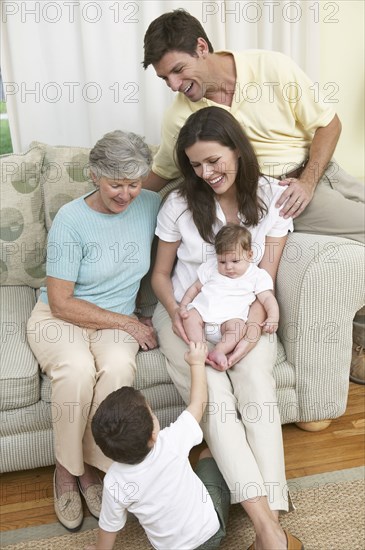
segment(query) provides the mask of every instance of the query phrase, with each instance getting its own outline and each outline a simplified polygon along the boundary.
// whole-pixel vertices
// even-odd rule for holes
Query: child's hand
[[[263,331],[267,333],[271,334],[275,333],[278,329],[278,320],[273,318],[268,317],[264,322],[259,325],[263,327]]]
[[[205,365],[205,360],[208,354],[208,349],[206,343],[202,342],[189,342],[189,351],[186,352],[184,356],[186,362],[191,366],[195,364],[200,364]]]

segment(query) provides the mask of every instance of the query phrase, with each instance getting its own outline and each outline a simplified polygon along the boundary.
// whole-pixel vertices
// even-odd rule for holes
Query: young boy
[[[273,294],[273,281],[267,271],[259,268],[252,262],[253,254],[251,246],[251,234],[247,229],[238,225],[228,224],[217,233],[214,244],[217,257],[201,265],[198,271],[198,280],[188,288],[180,304],[184,328],[189,340],[194,341],[208,340],[216,344],[215,348],[209,353],[208,358],[223,370],[227,369],[231,366],[227,356],[244,336],[249,307],[257,297],[266,310],[267,317],[262,325],[265,332],[272,333],[277,330],[279,317],[279,309],[278,304]]]
[[[202,433],[199,423],[202,418],[208,398],[205,371],[206,343],[191,343],[185,357],[191,372],[191,399],[188,407],[173,424],[161,431],[156,417],[151,410],[142,393],[131,387],[123,387],[109,395],[100,405],[92,421],[92,430],[95,440],[106,456],[115,461],[109,469],[105,477],[98,536],[96,546],[89,546],[87,550],[108,550],[113,548],[117,532],[125,526],[128,510],[136,515],[153,547],[159,550],[177,549],[181,550],[218,548],[225,531],[230,499],[229,489],[208,450],[203,451],[194,474],[188,459],[190,448],[202,442]]]

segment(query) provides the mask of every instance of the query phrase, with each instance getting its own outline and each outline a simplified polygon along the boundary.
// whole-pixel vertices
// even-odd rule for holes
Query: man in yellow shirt
[[[180,9],[163,14],[150,24],[144,38],[144,69],[152,64],[157,74],[178,95],[165,113],[162,126],[161,143],[145,187],[157,191],[171,179],[180,175],[173,154],[176,137],[190,114],[206,106],[217,105],[229,111],[240,122],[256,151],[262,173],[282,180],[283,185],[288,186],[277,203],[283,217],[293,217],[296,231],[318,234],[343,236],[364,243],[365,210],[364,203],[364,185],[341,169],[332,157],[341,132],[341,123],[332,106],[317,96],[311,80],[289,57],[277,52],[261,50],[249,50],[239,53],[227,51],[216,52],[199,21],[184,10]],[[365,314],[362,309],[354,320],[354,351],[350,377],[356,382],[365,383],[365,360],[363,350],[365,346],[364,325]]]

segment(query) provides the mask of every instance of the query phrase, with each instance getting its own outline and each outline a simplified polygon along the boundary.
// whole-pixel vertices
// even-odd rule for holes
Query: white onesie
[[[273,290],[273,280],[267,271],[251,263],[245,273],[241,276],[236,278],[232,278],[222,275],[218,271],[217,261],[216,258],[202,264],[198,269],[198,278],[203,285],[200,292],[191,303],[186,306],[188,310],[194,308],[199,312],[204,322],[208,324],[215,324],[220,325],[228,320],[236,318],[246,321],[248,316],[249,307],[255,299],[257,294],[266,290]],[[208,340],[216,341],[218,335],[214,334],[214,339],[210,337],[215,331],[207,327],[206,334]]]

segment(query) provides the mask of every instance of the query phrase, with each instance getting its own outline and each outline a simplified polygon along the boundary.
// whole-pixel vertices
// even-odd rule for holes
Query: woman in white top
[[[161,350],[166,357],[168,371],[183,399],[188,403],[190,380],[184,357],[188,340],[183,328],[180,305],[184,293],[196,279],[199,266],[214,255],[214,237],[222,226],[233,223],[246,226],[251,231],[255,263],[268,271],[274,281],[288,232],[292,229],[292,220],[280,216],[275,204],[282,191],[276,180],[261,177],[254,151],[239,124],[228,111],[220,107],[207,107],[191,115],[179,133],[176,146],[176,156],[184,181],[180,188],[169,195],[159,213],[156,232],[159,238],[158,251],[151,283],[159,300],[153,319]],[[207,367],[209,402],[202,424],[205,439],[230,489],[232,503],[241,503],[253,522],[256,532],[256,549],[268,548],[285,549],[293,537],[283,532],[278,521],[279,510],[288,510],[288,498],[286,482],[280,417],[278,412],[275,385],[272,373],[276,358],[276,335],[261,333],[261,325],[265,318],[265,311],[257,299],[250,307],[246,335],[237,344],[230,356],[231,367],[226,371],[219,370],[219,366]]]

